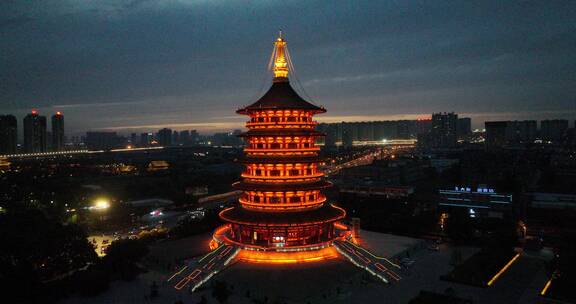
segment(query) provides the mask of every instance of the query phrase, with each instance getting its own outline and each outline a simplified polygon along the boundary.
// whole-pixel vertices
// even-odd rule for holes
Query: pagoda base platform
[[[328,248],[331,248],[335,240],[345,240],[351,238],[351,232],[345,224],[335,223],[334,226],[336,237],[326,242],[297,246],[290,246],[268,247],[241,243],[234,240],[229,237],[231,230],[231,224],[226,224],[221,226],[215,230],[210,246],[213,249],[223,245],[229,245],[237,247],[243,251],[252,252],[256,252],[279,253],[278,257],[282,257],[279,259],[290,259],[285,255],[292,253],[296,254],[304,252],[308,252],[321,251]],[[262,261],[271,260],[270,258],[262,259]]]
[[[399,274],[402,267],[386,257],[377,256],[371,252],[355,243],[350,231],[346,225],[336,222],[334,227],[339,236],[328,242],[306,246],[278,247],[261,247],[243,244],[231,240],[227,236],[231,229],[231,224],[227,224],[220,227],[214,232],[210,246],[213,251],[198,259],[192,261],[170,277],[167,281],[173,284],[175,289],[180,290],[185,288],[194,291],[202,285],[214,275],[228,267],[237,263],[263,265],[270,265],[270,267],[283,267],[280,265],[321,265],[335,260],[338,261],[347,260],[356,266],[366,271],[385,283],[399,281],[401,278]]]
[[[327,260],[334,259],[339,257],[338,251],[334,247],[330,246],[320,249],[314,250],[281,252],[275,251],[263,251],[249,250],[245,249],[240,251],[237,257],[238,260],[245,262],[253,263],[276,264],[306,263],[315,262],[319,262]]]

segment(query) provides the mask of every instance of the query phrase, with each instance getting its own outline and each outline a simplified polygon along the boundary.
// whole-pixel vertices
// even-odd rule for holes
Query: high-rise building
[[[117,136],[116,132],[110,132],[98,131],[96,132],[92,131],[86,133],[86,137],[85,141],[88,149],[91,150],[108,150],[116,148],[121,145],[121,139]]]
[[[523,121],[508,121],[506,131],[506,141],[511,144],[525,144],[534,142],[537,137],[537,122],[534,120],[527,120]]]
[[[336,143],[338,139],[338,130],[339,124],[319,124],[317,130],[325,134],[324,141],[324,148],[327,150],[332,150],[336,149]]]
[[[353,134],[353,125],[349,123],[343,123],[342,126],[342,146],[345,148],[351,148],[353,145],[353,139],[354,141]]]
[[[135,133],[131,133],[130,138],[130,143],[133,147],[134,146],[139,144],[137,134]]]
[[[191,143],[190,136],[190,131],[186,130],[182,130],[184,131],[180,131],[179,137],[180,141],[181,144],[186,145],[190,144]]]
[[[500,147],[506,144],[506,133],[508,122],[506,121],[494,121],[490,122],[486,121],[485,124],[486,133],[485,138],[485,143],[487,147]]]
[[[456,146],[457,142],[458,114],[453,113],[433,113],[432,116],[431,142],[433,147],[438,148],[452,148]]]
[[[175,130],[174,130],[172,134],[172,143],[175,144],[180,144],[181,142],[179,135],[179,132]]]
[[[524,121],[501,121],[485,122],[486,134],[486,144],[490,147],[499,147],[508,145],[521,145],[533,143],[537,136],[537,123],[533,120],[526,120]]]
[[[200,140],[200,134],[196,131],[198,130],[190,130],[190,142],[193,144],[198,144],[198,143]]]
[[[47,148],[46,120],[46,116],[40,116],[36,110],[32,110],[32,112],[24,117],[23,121],[24,133],[24,149],[26,153],[35,153],[46,152]]]
[[[569,122],[568,124],[568,120],[554,119],[556,120],[541,120],[541,136],[543,140],[555,142],[559,142],[563,140],[567,133]]]
[[[416,120],[416,124],[415,137],[417,137],[421,135],[429,134],[431,130],[432,122],[430,118],[420,118]]]
[[[52,150],[57,151],[64,151],[64,117],[61,112],[57,112],[51,117],[52,139]]]
[[[278,38],[275,43],[274,62],[274,77],[272,86],[258,101],[237,111],[237,113],[250,116],[250,120],[247,124],[248,131],[242,134],[247,144],[244,161],[246,169],[242,175],[243,180],[234,184],[235,188],[243,191],[239,206],[226,209],[220,213],[220,217],[229,224],[215,232],[215,239],[220,242],[235,244],[246,250],[241,253],[249,256],[254,252],[268,254],[279,253],[283,255],[298,254],[302,251],[320,255],[323,249],[330,247],[334,239],[338,237],[341,230],[335,223],[347,215],[343,209],[325,203],[327,199],[321,190],[332,185],[322,178],[323,174],[320,169],[319,147],[315,145],[315,139],[323,135],[315,129],[314,115],[326,112],[324,108],[312,104],[304,100],[293,90],[288,80],[288,69],[284,39]]]
[[[140,136],[140,146],[145,147],[146,147],[150,146],[153,140],[153,134],[151,133],[141,133]]]
[[[11,115],[0,115],[0,155],[15,154],[17,151],[17,120],[15,116]]]
[[[457,133],[458,140],[459,139],[465,139],[472,133],[471,124],[471,118],[467,117],[462,117],[464,118],[458,118]]]
[[[164,129],[159,130],[157,134],[157,138],[158,142],[161,146],[168,146],[172,145],[172,130],[167,128],[162,128]]]

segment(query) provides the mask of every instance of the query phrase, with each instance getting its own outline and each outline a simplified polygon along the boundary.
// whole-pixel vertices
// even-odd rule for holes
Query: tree
[[[473,224],[468,215],[464,212],[453,212],[447,220],[446,225],[445,232],[450,238],[456,242],[463,242],[468,241],[472,238],[474,231]]]
[[[131,280],[137,275],[138,271],[136,264],[138,261],[148,253],[148,248],[142,241],[138,240],[123,239],[123,240],[114,241],[108,248],[108,253],[102,260],[103,267],[110,273],[119,275],[122,279]]]
[[[8,298],[13,294],[21,298],[31,298],[43,292],[42,287],[44,282],[67,276],[76,270],[96,261],[97,257],[92,245],[88,242],[86,235],[80,227],[72,224],[64,225],[54,220],[47,218],[41,211],[25,209],[14,212],[9,212],[0,215],[0,285],[9,293],[3,295]]]
[[[225,281],[221,281],[217,280],[213,283],[213,287],[212,296],[220,303],[226,303],[228,299],[232,292],[228,289],[228,285]]]

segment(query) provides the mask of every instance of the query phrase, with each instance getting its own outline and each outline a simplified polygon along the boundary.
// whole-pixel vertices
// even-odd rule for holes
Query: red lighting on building
[[[245,170],[242,174],[242,180],[232,185],[243,192],[238,206],[223,210],[219,216],[228,224],[218,229],[214,236],[217,240],[240,246],[248,252],[241,253],[241,259],[256,262],[292,262],[324,260],[335,256],[335,250],[329,249],[332,241],[339,237],[340,226],[336,227],[337,222],[345,217],[346,213],[343,209],[327,204],[322,189],[330,187],[331,183],[325,181],[320,166],[323,162],[319,156],[319,148],[315,143],[316,139],[325,135],[315,130],[316,123],[313,119],[314,115],[327,112],[324,108],[310,103],[299,96],[289,84],[288,73],[292,66],[284,38],[280,37],[274,41],[273,63],[274,76],[272,86],[258,101],[237,111],[238,114],[249,115],[249,120],[246,124],[248,131],[240,135],[247,143],[244,160]],[[303,254],[302,251],[317,252]]]
[[[38,110],[34,109],[32,109],[31,114],[33,115],[37,115],[38,114]]]

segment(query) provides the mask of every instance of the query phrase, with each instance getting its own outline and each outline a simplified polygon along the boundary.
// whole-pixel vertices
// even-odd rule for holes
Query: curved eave
[[[321,137],[326,135],[321,132],[314,130],[306,130],[298,129],[300,130],[286,129],[276,129],[258,130],[250,130],[237,135],[239,137],[247,137],[270,136],[308,136]]]
[[[323,113],[327,111],[322,107],[317,106],[305,100],[297,94],[297,93],[291,86],[287,78],[282,81],[274,81],[270,88],[262,97],[252,104],[236,111],[239,114],[249,114],[253,112],[269,110],[300,110],[309,111],[315,113]]]
[[[236,112],[237,114],[246,115],[250,115],[251,113],[269,110],[274,110],[272,111],[281,110],[306,110],[311,112],[315,114],[321,114],[327,112],[325,108],[321,107],[318,107],[318,109],[311,109],[292,107],[253,107],[249,108],[245,107],[247,108],[242,108],[237,110]]]
[[[317,190],[331,187],[333,183],[326,181],[322,180],[320,181],[305,183],[281,183],[277,184],[267,183],[251,183],[242,181],[234,183],[232,186],[237,190],[252,191],[269,191],[273,192],[290,191],[296,191]]]
[[[252,211],[237,207],[226,209],[220,212],[220,218],[228,222],[238,224],[253,226],[293,226],[314,225],[333,222],[343,219],[346,215],[345,209],[330,205],[325,205],[317,209],[301,212],[262,212]]]
[[[287,157],[281,156],[262,156],[260,157],[254,156],[252,157],[245,157],[240,160],[241,163],[246,164],[268,164],[268,163],[272,164],[277,163],[281,164],[292,163],[324,163],[327,161],[325,158],[314,156],[315,157],[302,156],[304,157],[286,156]]]

